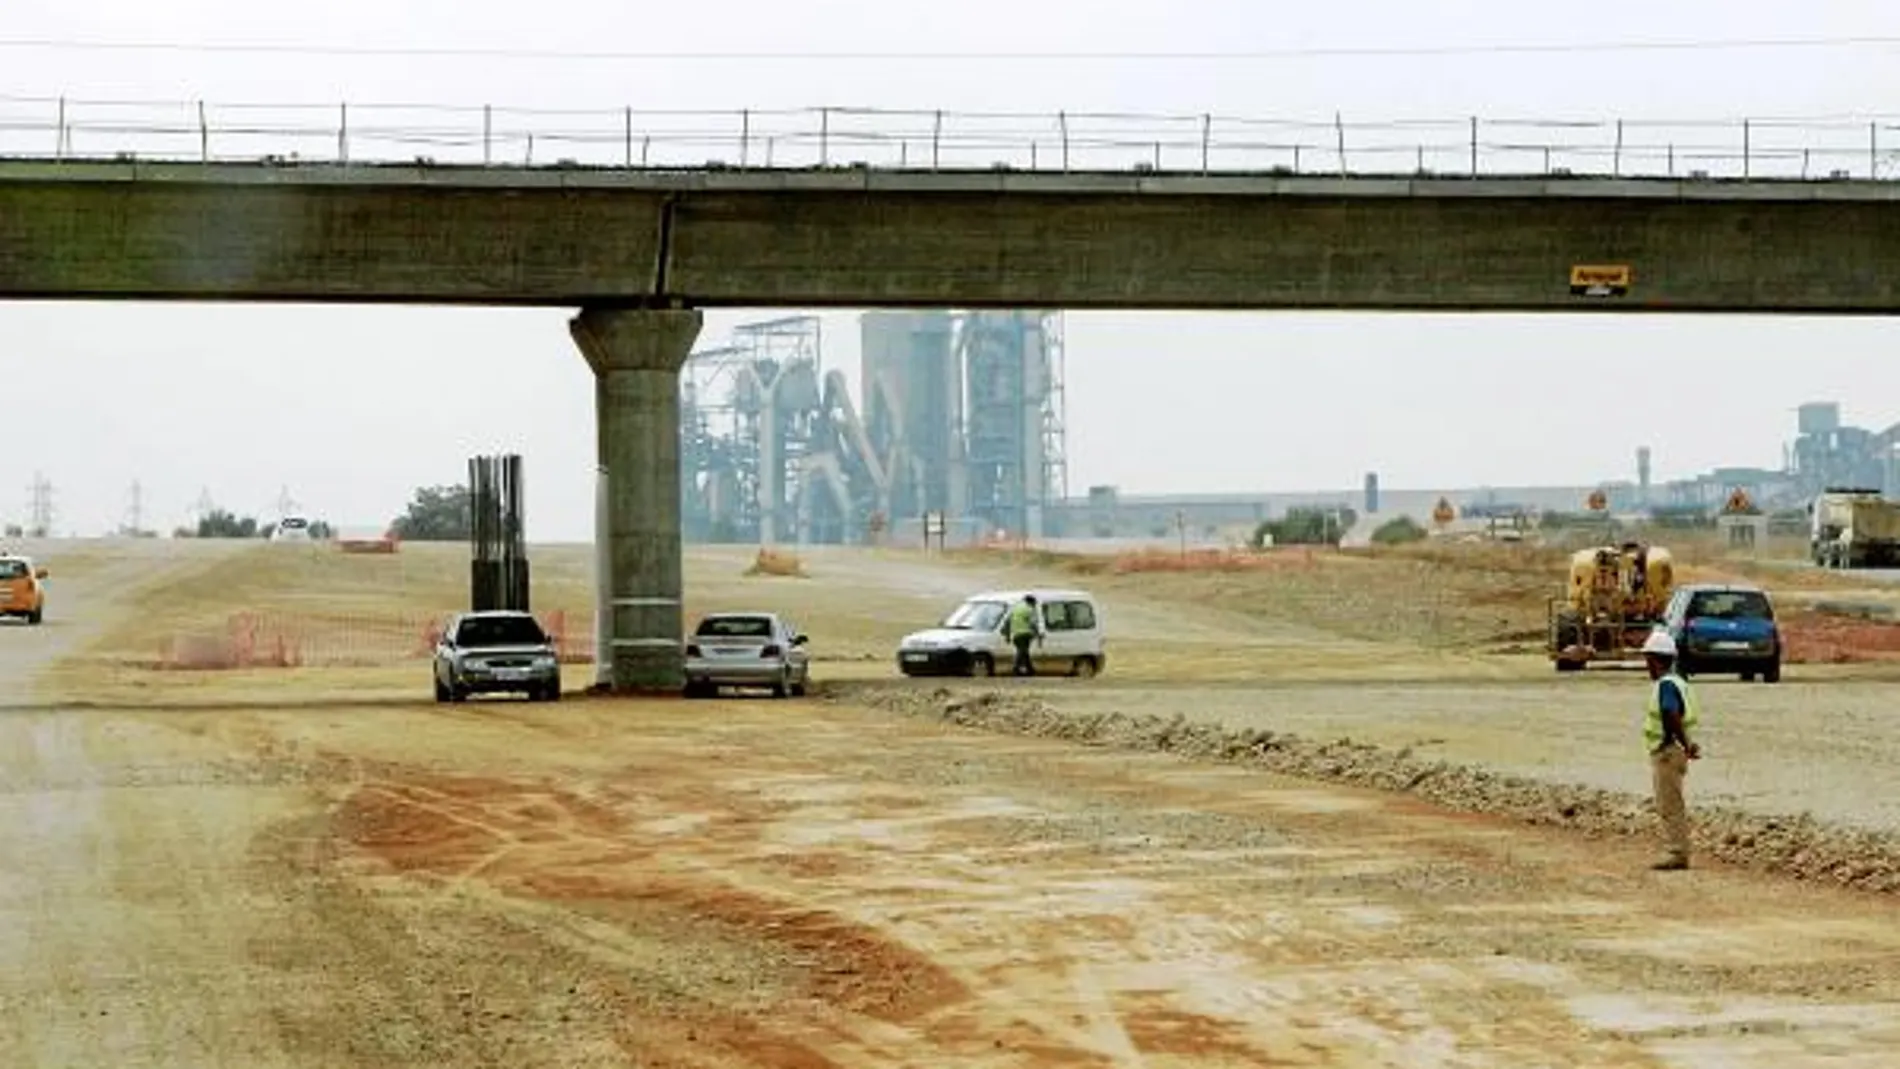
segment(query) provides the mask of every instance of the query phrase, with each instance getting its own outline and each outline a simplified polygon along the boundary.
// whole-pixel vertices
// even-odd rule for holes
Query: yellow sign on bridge
[[[1629,265],[1576,265],[1571,268],[1570,289],[1574,296],[1598,297],[1625,296],[1633,284],[1633,271]]]

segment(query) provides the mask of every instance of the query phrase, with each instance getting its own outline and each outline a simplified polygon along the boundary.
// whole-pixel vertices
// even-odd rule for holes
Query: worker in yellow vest
[[[1026,594],[1022,601],[1013,606],[1008,618],[1008,635],[1015,651],[1013,674],[1031,676],[1035,675],[1031,651],[1032,645],[1040,640],[1043,632],[1035,596]]]
[[[1659,629],[1652,632],[1641,648],[1652,683],[1644,726],[1645,745],[1650,757],[1655,806],[1662,825],[1666,853],[1651,867],[1662,872],[1689,868],[1690,828],[1684,796],[1684,784],[1689,763],[1700,758],[1700,748],[1691,735],[1699,722],[1698,703],[1693,689],[1678,671],[1678,649],[1669,632]]]

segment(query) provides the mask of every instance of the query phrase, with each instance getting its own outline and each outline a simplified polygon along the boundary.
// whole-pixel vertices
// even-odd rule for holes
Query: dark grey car
[[[522,693],[535,701],[557,701],[562,693],[558,651],[532,615],[514,610],[461,613],[450,620],[434,652],[433,665],[435,695],[438,702],[463,702],[469,695],[502,692]]]

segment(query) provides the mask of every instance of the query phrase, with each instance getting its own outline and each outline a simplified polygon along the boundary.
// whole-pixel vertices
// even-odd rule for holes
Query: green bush
[[[472,496],[467,486],[451,485],[418,488],[405,512],[392,521],[391,531],[403,541],[465,541],[472,536]]]
[[[254,538],[259,536],[259,527],[255,517],[241,517],[222,509],[213,509],[204,515],[197,524],[195,538]]]
[[[1428,535],[1426,529],[1408,516],[1399,516],[1383,524],[1375,530],[1371,536],[1372,543],[1380,545],[1400,545],[1424,540]]]
[[[1293,508],[1282,519],[1262,522],[1255,530],[1252,541],[1255,547],[1265,546],[1270,536],[1274,545],[1337,545],[1346,533],[1357,522],[1357,514],[1350,509]]]

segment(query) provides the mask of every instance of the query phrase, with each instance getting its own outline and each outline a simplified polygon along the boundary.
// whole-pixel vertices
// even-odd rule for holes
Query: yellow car
[[[0,616],[22,616],[30,626],[42,623],[45,603],[45,588],[42,581],[49,575],[47,569],[35,566],[30,558],[10,555],[0,557]]]

